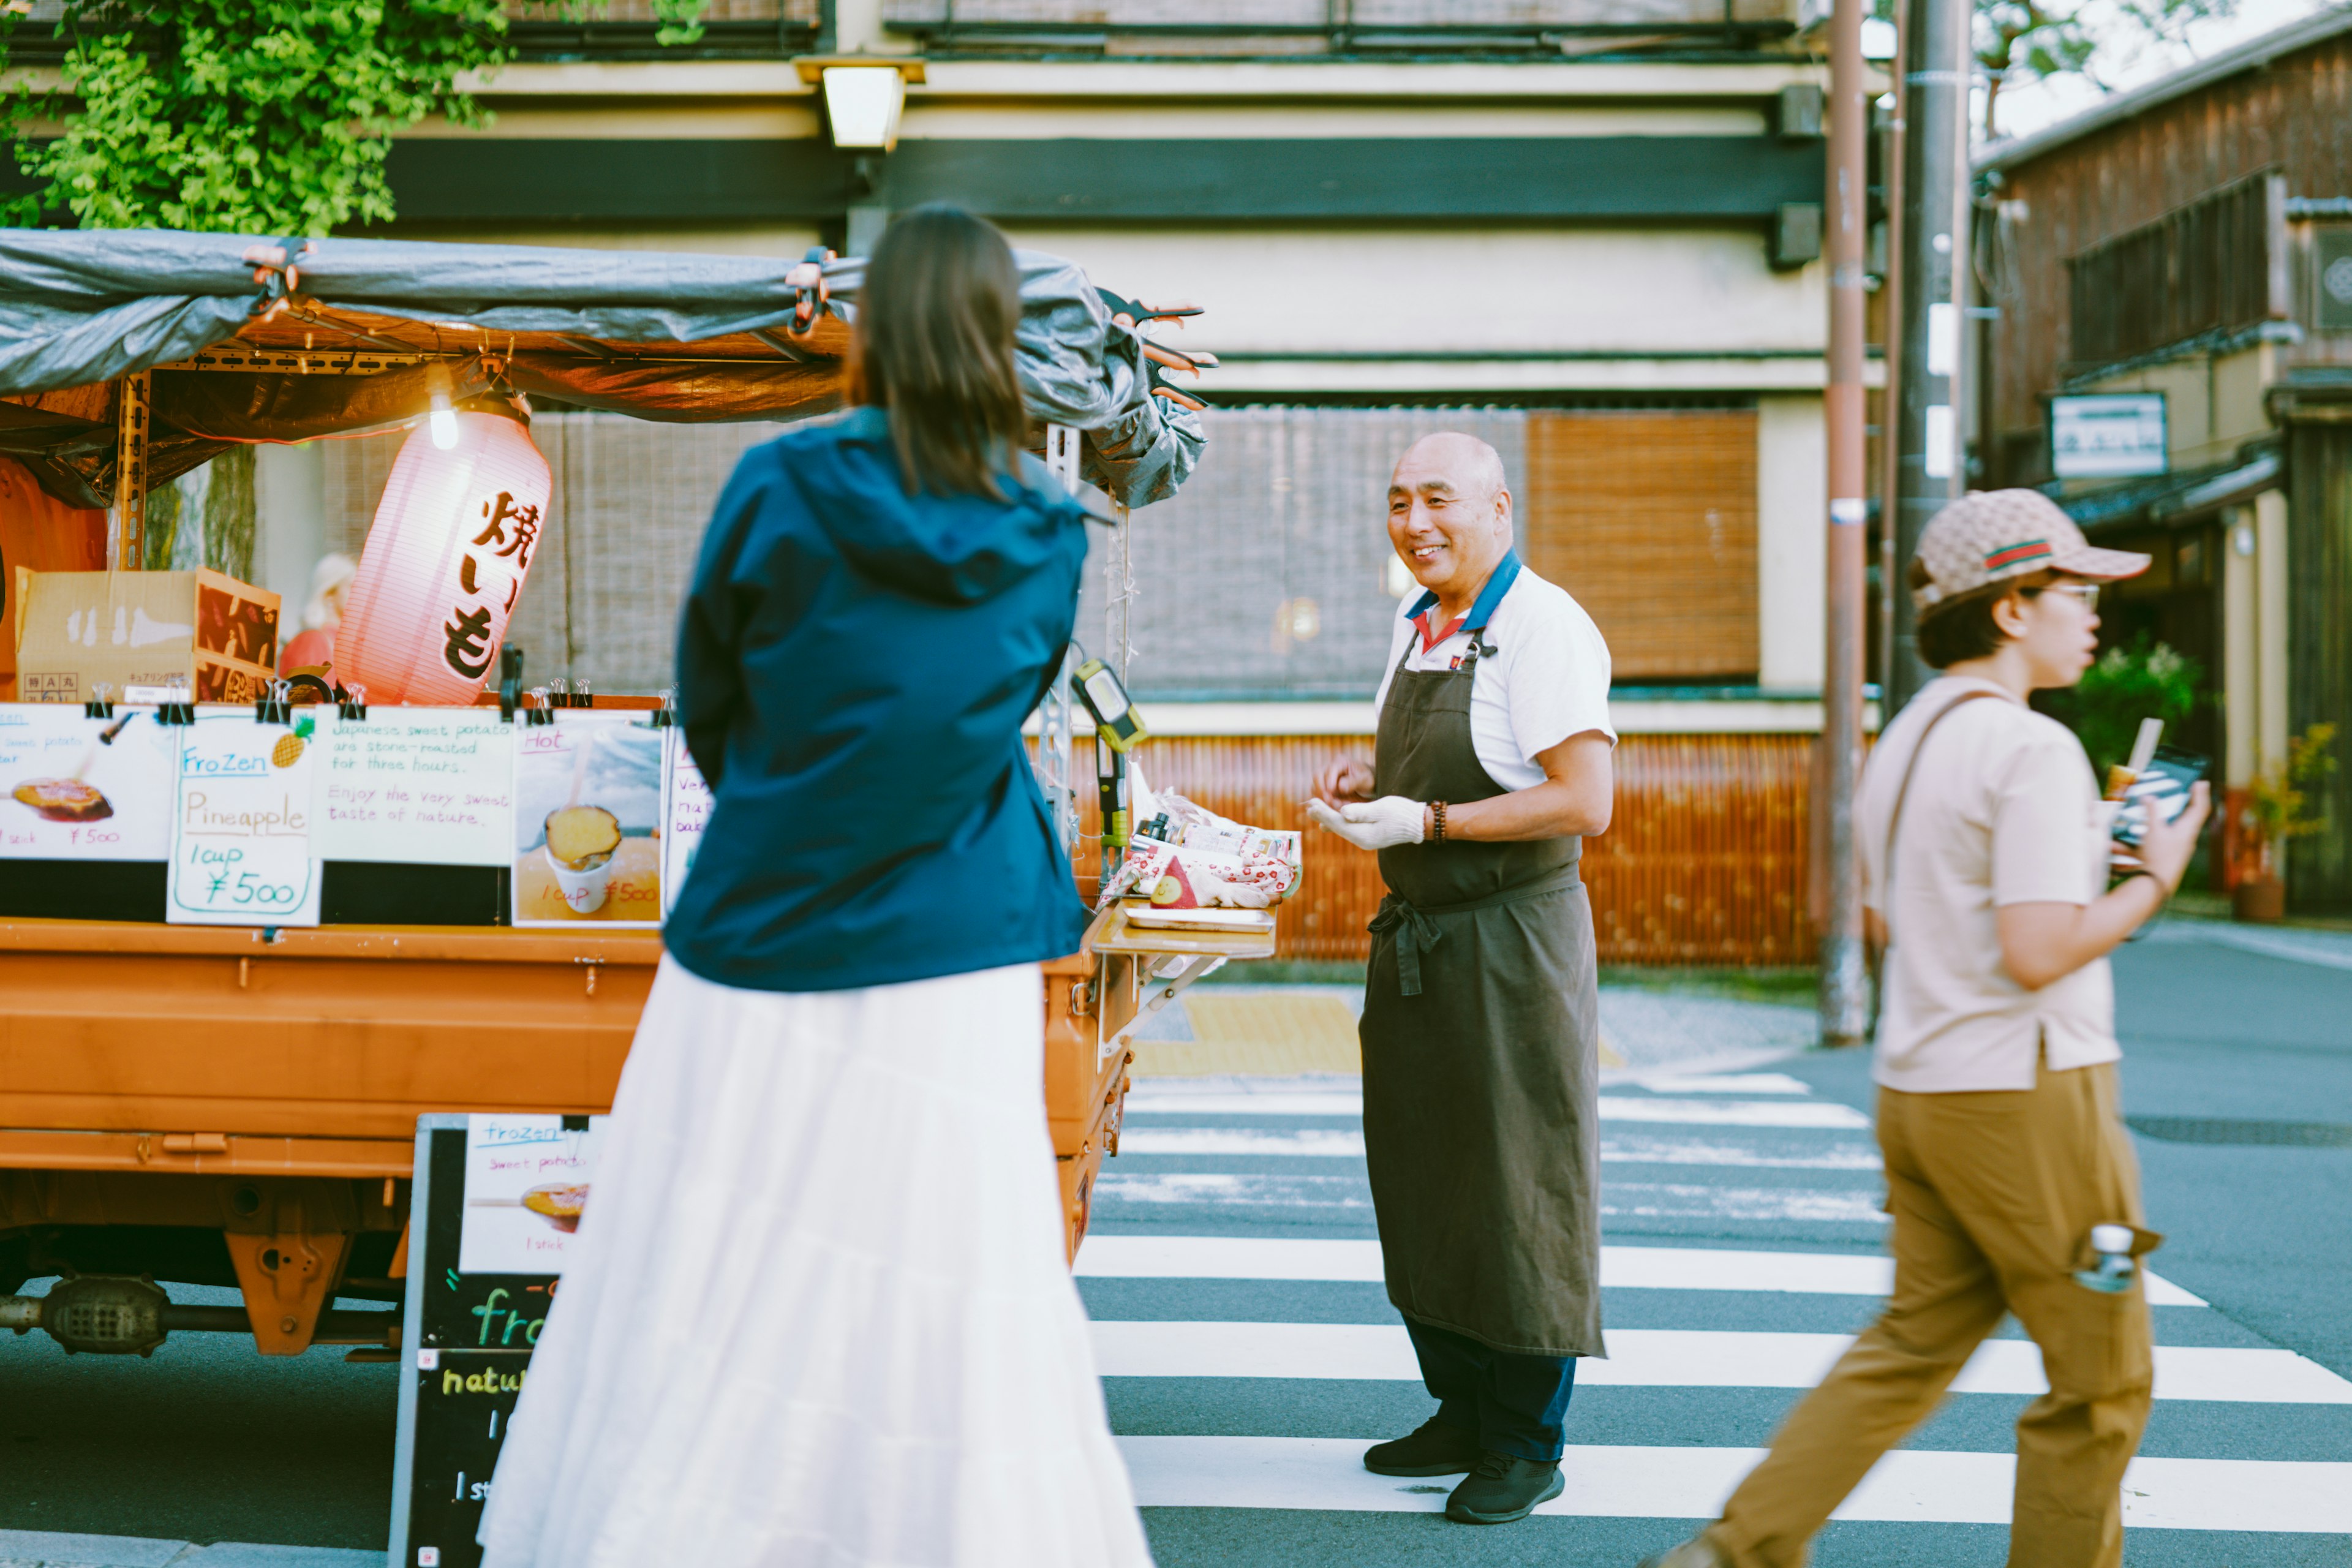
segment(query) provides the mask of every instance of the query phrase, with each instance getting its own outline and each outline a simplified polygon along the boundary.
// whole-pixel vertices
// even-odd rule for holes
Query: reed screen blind
[[[1521,551],[1531,568],[1575,595],[1607,636],[1618,681],[1706,682],[1751,679],[1757,665],[1756,415],[1743,409],[1537,410],[1465,407],[1362,408],[1280,406],[1212,409],[1200,466],[1179,496],[1134,514],[1131,690],[1158,700],[1368,698],[1384,675],[1400,601],[1391,593],[1384,489],[1396,458],[1418,437],[1442,429],[1471,433],[1496,447],[1517,502]],[[556,480],[540,549],[509,635],[528,652],[527,680],[588,677],[600,691],[654,691],[671,683],[678,607],[713,501],[744,449],[782,428],[766,424],[664,425],[609,414],[545,414],[531,427]],[[328,544],[357,557],[404,432],[327,442]],[[1090,651],[1103,646],[1107,530],[1094,528],[1076,626]]]
[[[1759,668],[1758,595],[1757,416],[1752,409],[1541,411],[1528,414],[1525,436],[1527,475],[1517,526],[1524,556],[1536,573],[1568,588],[1597,623],[1610,647],[1617,681],[1751,681]]]

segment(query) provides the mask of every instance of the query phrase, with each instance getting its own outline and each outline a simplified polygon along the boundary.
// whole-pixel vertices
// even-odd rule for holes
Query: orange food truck
[[[389,1360],[400,1342],[394,1312],[331,1309],[334,1300],[402,1300],[417,1118],[432,1112],[592,1114],[607,1110],[661,952],[659,881],[680,871],[681,820],[633,823],[619,852],[558,860],[553,837],[515,848],[523,800],[578,802],[601,721],[619,748],[660,760],[664,810],[689,768],[660,697],[530,691],[499,639],[529,565],[530,458],[467,448],[467,411],[538,398],[668,421],[795,418],[836,407],[861,263],[331,240],[299,250],[225,235],[14,232],[0,237],[0,315],[12,328],[0,369],[0,541],[16,690],[1,690],[0,824],[0,1327],[47,1331],[71,1352],[147,1352],[173,1331],[247,1331],[265,1355],[339,1343]],[[145,494],[238,442],[300,440],[415,426],[368,540],[371,555],[435,527],[464,526],[509,573],[449,603],[418,581],[416,637],[466,695],[408,709],[338,668],[275,683],[275,600],[230,580],[140,583]],[[1125,508],[1173,492],[1199,453],[1201,430],[1158,368],[1182,365],[1066,262],[1023,252],[1023,381],[1057,475],[1108,493],[1114,568],[1124,573]],[[1228,959],[1272,954],[1272,920],[1223,931],[1140,928],[1113,901],[1078,953],[1045,966],[1045,1099],[1075,1256],[1101,1161],[1115,1152],[1134,1028],[1187,984]],[[300,768],[369,767],[358,739],[435,768],[515,769],[509,800],[483,784],[475,821],[456,807],[354,826],[338,811],[295,832]],[[1075,862],[1080,855],[1073,660],[1038,717],[1037,769]],[[1118,753],[1097,747],[1109,855],[1124,837]],[[173,1305],[155,1281],[236,1287],[243,1307]],[[143,635],[180,662],[167,672],[105,663]],[[467,864],[417,861],[436,845],[465,842]],[[26,560],[106,566],[106,573],[33,571]],[[142,746],[180,759],[133,777]],[[472,463],[463,483],[433,466],[452,452]],[[56,1276],[46,1297],[15,1295],[26,1279]],[[372,626],[396,621],[388,588]]]

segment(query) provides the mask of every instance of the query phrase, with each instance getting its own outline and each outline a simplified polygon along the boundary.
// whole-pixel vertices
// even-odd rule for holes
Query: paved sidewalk
[[[0,1568],[384,1568],[385,1552],[231,1542],[200,1546],[184,1542],[145,1538],[0,1530]]]

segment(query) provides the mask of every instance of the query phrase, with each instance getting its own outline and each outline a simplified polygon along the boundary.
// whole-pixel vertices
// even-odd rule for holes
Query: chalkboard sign
[[[565,1243],[584,1203],[604,1117],[479,1115],[420,1116],[415,1164],[389,1564],[395,1568],[478,1568],[482,1554],[476,1539],[500,1448],[560,1277]]]

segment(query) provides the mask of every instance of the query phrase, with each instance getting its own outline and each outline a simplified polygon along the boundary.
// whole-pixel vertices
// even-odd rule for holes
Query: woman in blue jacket
[[[716,508],[681,620],[678,679],[688,743],[717,793],[714,812],[667,931],[667,950],[620,1085],[589,1207],[501,1458],[483,1530],[488,1568],[797,1568],[800,1564],[1124,1568],[1150,1562],[1101,1401],[1082,1310],[1064,1262],[1057,1185],[1042,1105],[1041,961],[1077,948],[1086,914],[1025,756],[1019,729],[1051,681],[1070,636],[1086,542],[1082,510],[1022,447],[1027,422],[1015,374],[1016,268],[1000,233],[959,210],[928,207],[899,218],[875,250],[861,294],[850,415],[793,430],[745,456]]]

